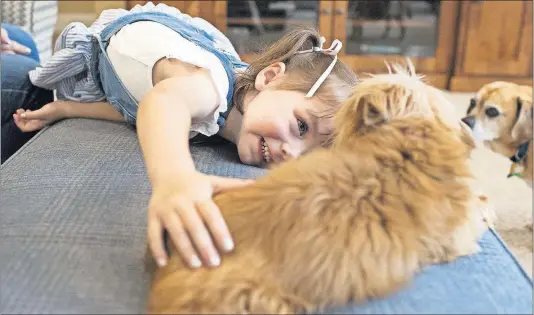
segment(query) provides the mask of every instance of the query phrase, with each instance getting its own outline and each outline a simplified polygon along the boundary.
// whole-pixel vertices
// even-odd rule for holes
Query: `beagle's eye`
[[[470,104],[467,110],[467,114],[471,114],[470,113],[476,106],[476,101],[473,97],[470,101]]]
[[[490,107],[485,110],[486,117],[487,116],[491,118],[492,118],[496,117],[500,115],[500,113],[497,109],[493,107]]]
[[[297,120],[298,124],[299,132],[300,136],[303,136],[308,130],[308,125],[303,121],[299,119]]]

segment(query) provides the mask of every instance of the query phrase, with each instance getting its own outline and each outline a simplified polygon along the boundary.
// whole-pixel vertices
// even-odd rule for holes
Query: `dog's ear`
[[[519,97],[518,97],[516,101],[516,119],[511,131],[512,139],[521,141],[532,138],[533,118],[533,109],[531,100],[525,100]]]
[[[476,148],[476,143],[471,130],[466,124],[460,123],[459,136],[460,140],[468,147],[470,151]]]
[[[351,97],[342,107],[335,116],[335,133],[331,140],[333,146],[337,146],[352,138],[352,136],[365,134],[368,129],[365,127],[371,127],[386,122],[390,119],[384,106],[389,106],[386,95],[378,90],[373,90],[370,94],[368,90],[363,93],[354,93]]]
[[[363,127],[367,127],[379,125],[388,122],[390,118],[387,108],[389,107],[389,100],[383,99],[385,100],[380,99],[374,95],[366,95],[368,96],[361,97],[359,101],[356,113],[356,128],[359,129]],[[383,106],[386,105],[386,108]]]

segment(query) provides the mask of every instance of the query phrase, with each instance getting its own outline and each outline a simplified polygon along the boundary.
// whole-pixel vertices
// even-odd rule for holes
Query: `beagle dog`
[[[532,152],[533,148],[533,120],[532,87],[503,81],[497,81],[485,85],[477,92],[475,97],[471,99],[466,116],[461,120],[471,128],[475,139],[483,143],[486,148],[510,158],[511,166],[508,177],[516,176],[523,179],[528,185],[532,186],[533,171],[532,162],[533,156]]]

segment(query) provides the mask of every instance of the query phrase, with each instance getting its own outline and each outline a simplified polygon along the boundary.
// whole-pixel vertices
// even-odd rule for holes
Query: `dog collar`
[[[512,162],[517,163],[521,162],[524,157],[526,156],[531,140],[528,141],[524,143],[519,146],[515,153],[510,159]]]
[[[510,169],[508,176],[507,175],[508,178],[514,176],[520,177],[524,169],[520,163],[524,159],[527,154],[531,140],[521,144],[518,148],[515,153],[510,159],[513,162]]]

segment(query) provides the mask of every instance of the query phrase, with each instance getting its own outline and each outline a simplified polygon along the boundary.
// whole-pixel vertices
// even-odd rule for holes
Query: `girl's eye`
[[[299,119],[297,120],[298,124],[299,132],[300,136],[303,136],[308,130],[308,125],[303,121]]]

